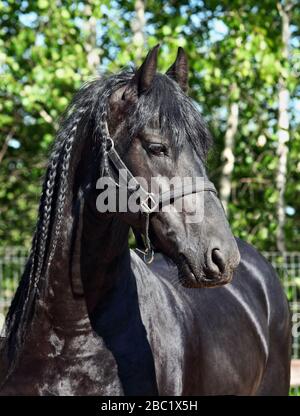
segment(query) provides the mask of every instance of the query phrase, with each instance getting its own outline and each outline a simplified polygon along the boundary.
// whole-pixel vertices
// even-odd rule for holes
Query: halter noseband
[[[105,151],[110,161],[119,173],[119,183],[116,183],[112,177],[112,179],[118,187],[126,187],[128,192],[133,193],[138,197],[140,201],[139,203],[141,211],[145,216],[145,227],[144,238],[145,250],[138,250],[144,255],[144,261],[149,264],[154,260],[154,254],[149,236],[149,218],[150,214],[165,206],[172,204],[176,200],[185,196],[201,192],[208,191],[217,194],[216,188],[212,182],[207,179],[204,179],[204,183],[193,183],[183,187],[182,186],[176,187],[172,189],[161,193],[158,197],[152,193],[148,192],[132,174],[122,160],[115,148],[114,143],[109,133],[107,122],[105,120],[106,140],[106,144]],[[130,181],[130,186],[127,185]]]

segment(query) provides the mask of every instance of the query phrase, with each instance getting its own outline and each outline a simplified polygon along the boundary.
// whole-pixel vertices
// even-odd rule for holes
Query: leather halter
[[[209,191],[217,194],[216,188],[212,182],[206,179],[201,183],[193,183],[183,187],[182,186],[176,187],[170,190],[163,192],[158,196],[147,191],[133,175],[124,163],[116,150],[112,139],[109,134],[107,123],[105,121],[106,137],[106,152],[109,160],[119,173],[119,183],[116,183],[112,177],[112,179],[117,186],[127,188],[127,192],[134,193],[138,197],[140,201],[139,203],[141,211],[145,216],[145,231],[144,236],[145,250],[139,250],[144,256],[144,261],[149,264],[153,261],[154,253],[151,246],[151,242],[149,236],[149,216],[154,212],[161,209],[163,207],[171,204],[178,199],[188,195],[206,191]],[[128,184],[130,181],[130,187]]]

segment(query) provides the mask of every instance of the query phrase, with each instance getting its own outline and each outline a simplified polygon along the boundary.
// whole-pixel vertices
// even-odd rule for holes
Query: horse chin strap
[[[140,252],[143,256],[144,262],[148,264],[152,263],[154,259],[154,250],[153,250],[149,236],[149,223],[150,217],[149,219],[149,214],[144,214],[145,216],[145,228],[143,241],[145,248],[144,250],[140,249],[141,248],[136,248],[136,251]]]
[[[171,204],[178,199],[188,195],[206,191],[209,191],[218,194],[213,183],[206,179],[204,179],[204,183],[193,183],[183,187],[179,186],[164,192],[157,196],[156,194],[150,193],[145,189],[143,187],[133,175],[124,163],[115,148],[114,143],[109,133],[107,122],[105,120],[104,124],[106,139],[105,151],[109,161],[119,173],[119,183],[116,183],[112,175],[108,172],[109,176],[117,187],[125,187],[129,193],[135,193],[136,197],[140,199],[140,210],[145,219],[145,226],[143,235],[143,239],[145,250],[137,249],[143,256],[145,263],[150,264],[154,258],[154,251],[153,251],[149,235],[149,230],[150,214],[166,206]],[[130,181],[130,187],[128,184]]]

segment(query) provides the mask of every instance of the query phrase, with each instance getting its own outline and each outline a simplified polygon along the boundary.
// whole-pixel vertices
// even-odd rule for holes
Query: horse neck
[[[72,238],[75,222],[71,210],[69,210],[62,229],[60,242],[47,273],[36,305],[29,332],[24,344],[18,365],[12,375],[0,390],[0,394],[34,394],[101,395],[119,395],[123,392],[118,375],[115,359],[100,336],[96,335],[91,325],[87,308],[85,296],[74,293],[70,279],[80,280],[80,276],[76,275],[79,266],[72,267],[72,255],[73,247]],[[75,366],[76,372],[68,371]],[[61,366],[61,362],[65,371],[60,372]],[[73,258],[73,262],[77,262],[78,258]],[[63,384],[65,379],[67,384]]]
[[[46,314],[53,327],[59,327],[61,331],[69,332],[90,327],[89,316],[97,305],[101,302],[116,283],[120,275],[124,275],[124,267],[128,267],[129,250],[128,243],[128,236],[129,226],[117,216],[107,216],[96,213],[93,204],[94,199],[86,203],[81,199],[80,214],[66,204],[64,219],[64,224],[61,230],[60,244],[57,248],[48,271],[42,297],[38,302],[38,308]]]
[[[73,395],[75,391],[85,392],[91,394],[121,394],[122,390],[120,386],[115,360],[100,336],[96,335],[92,328],[83,289],[82,280],[89,289],[93,287],[95,283],[87,283],[84,271],[85,265],[89,265],[88,258],[85,264],[80,263],[83,249],[82,238],[86,234],[82,232],[87,215],[84,206],[83,194],[80,187],[74,185],[74,177],[70,181],[63,213],[63,220],[59,235],[59,239],[51,262],[47,266],[38,284],[38,293],[33,311],[29,311],[32,316],[19,357],[17,366],[10,367],[10,372],[12,376],[5,385],[8,391],[24,391],[24,379],[31,374],[31,368],[35,369],[35,379],[39,382],[53,372],[53,360],[64,355],[65,368],[72,364],[75,358],[80,364],[80,375],[78,383],[74,380],[75,390],[70,390]],[[108,244],[108,235],[109,223],[99,224],[97,229],[94,224],[89,230],[91,240],[96,240],[98,230],[101,238],[104,255],[108,256],[114,243]],[[102,273],[89,273],[87,277],[96,278]],[[94,368],[95,381],[91,377],[88,368]],[[49,262],[49,251],[51,254],[51,243],[50,241],[46,262]],[[60,391],[58,385],[59,381],[53,386],[53,391]],[[103,270],[109,268],[110,262],[106,261]],[[87,250],[93,250],[94,245],[87,244]],[[92,260],[90,268],[97,267],[96,263]]]
[[[60,239],[51,262],[45,275],[45,282],[40,291],[41,295],[37,304],[37,315],[39,310],[46,313],[47,319],[51,324],[51,326],[60,328],[60,331],[67,332],[74,330],[84,329],[89,327],[89,321],[84,297],[77,295],[73,290],[72,283],[72,279],[77,279],[79,282],[79,277],[73,275],[75,269],[72,265],[73,259],[73,242],[72,242],[74,230],[76,226],[76,217],[68,203],[65,209],[64,223],[60,231]]]
[[[82,281],[89,314],[91,314],[96,306],[106,299],[106,295],[118,284],[118,279],[126,273],[125,269],[129,269],[129,256],[128,237],[129,227],[118,215],[108,216],[104,214],[98,216],[90,205],[86,204],[83,216],[83,227],[81,241],[81,277]]]

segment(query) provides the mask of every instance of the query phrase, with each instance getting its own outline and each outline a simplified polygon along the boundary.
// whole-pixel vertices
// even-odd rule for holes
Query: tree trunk
[[[86,4],[84,9],[84,13],[87,19],[84,24],[84,28],[87,34],[84,45],[84,48],[87,54],[87,58],[88,66],[92,73],[95,75],[100,64],[100,58],[99,51],[97,47],[97,38],[96,27],[97,21],[95,17],[93,16],[92,11],[91,1],[87,1],[91,4]]]
[[[12,129],[7,135],[5,139],[1,149],[0,150],[0,165],[6,153],[8,148],[9,142],[13,136],[14,130]]]
[[[145,26],[145,0],[135,0],[135,17],[132,22],[131,26],[133,33],[133,45],[135,49],[135,60],[138,61],[142,59],[143,53],[143,49],[145,45],[145,32],[144,34]]]
[[[278,167],[276,179],[276,185],[278,193],[277,210],[278,227],[277,228],[277,247],[279,251],[284,252],[285,250],[285,235],[284,231],[285,221],[285,196],[287,167],[288,149],[287,144],[289,140],[289,117],[288,110],[290,97],[286,79],[282,73],[279,80],[278,109],[278,144],[277,149],[278,163]],[[278,3],[278,8],[282,21],[282,56],[286,63],[287,62],[289,53],[288,53],[290,34],[290,19],[289,14],[290,6],[288,2],[284,4]]]
[[[234,148],[235,136],[237,131],[239,119],[239,106],[236,99],[231,102],[229,109],[228,126],[225,135],[225,139],[224,148],[221,156],[223,163],[222,173],[220,183],[220,198],[226,213],[228,209],[228,204],[231,193],[231,181],[235,158],[234,153]],[[234,83],[231,87],[232,96],[236,96],[237,87]]]

